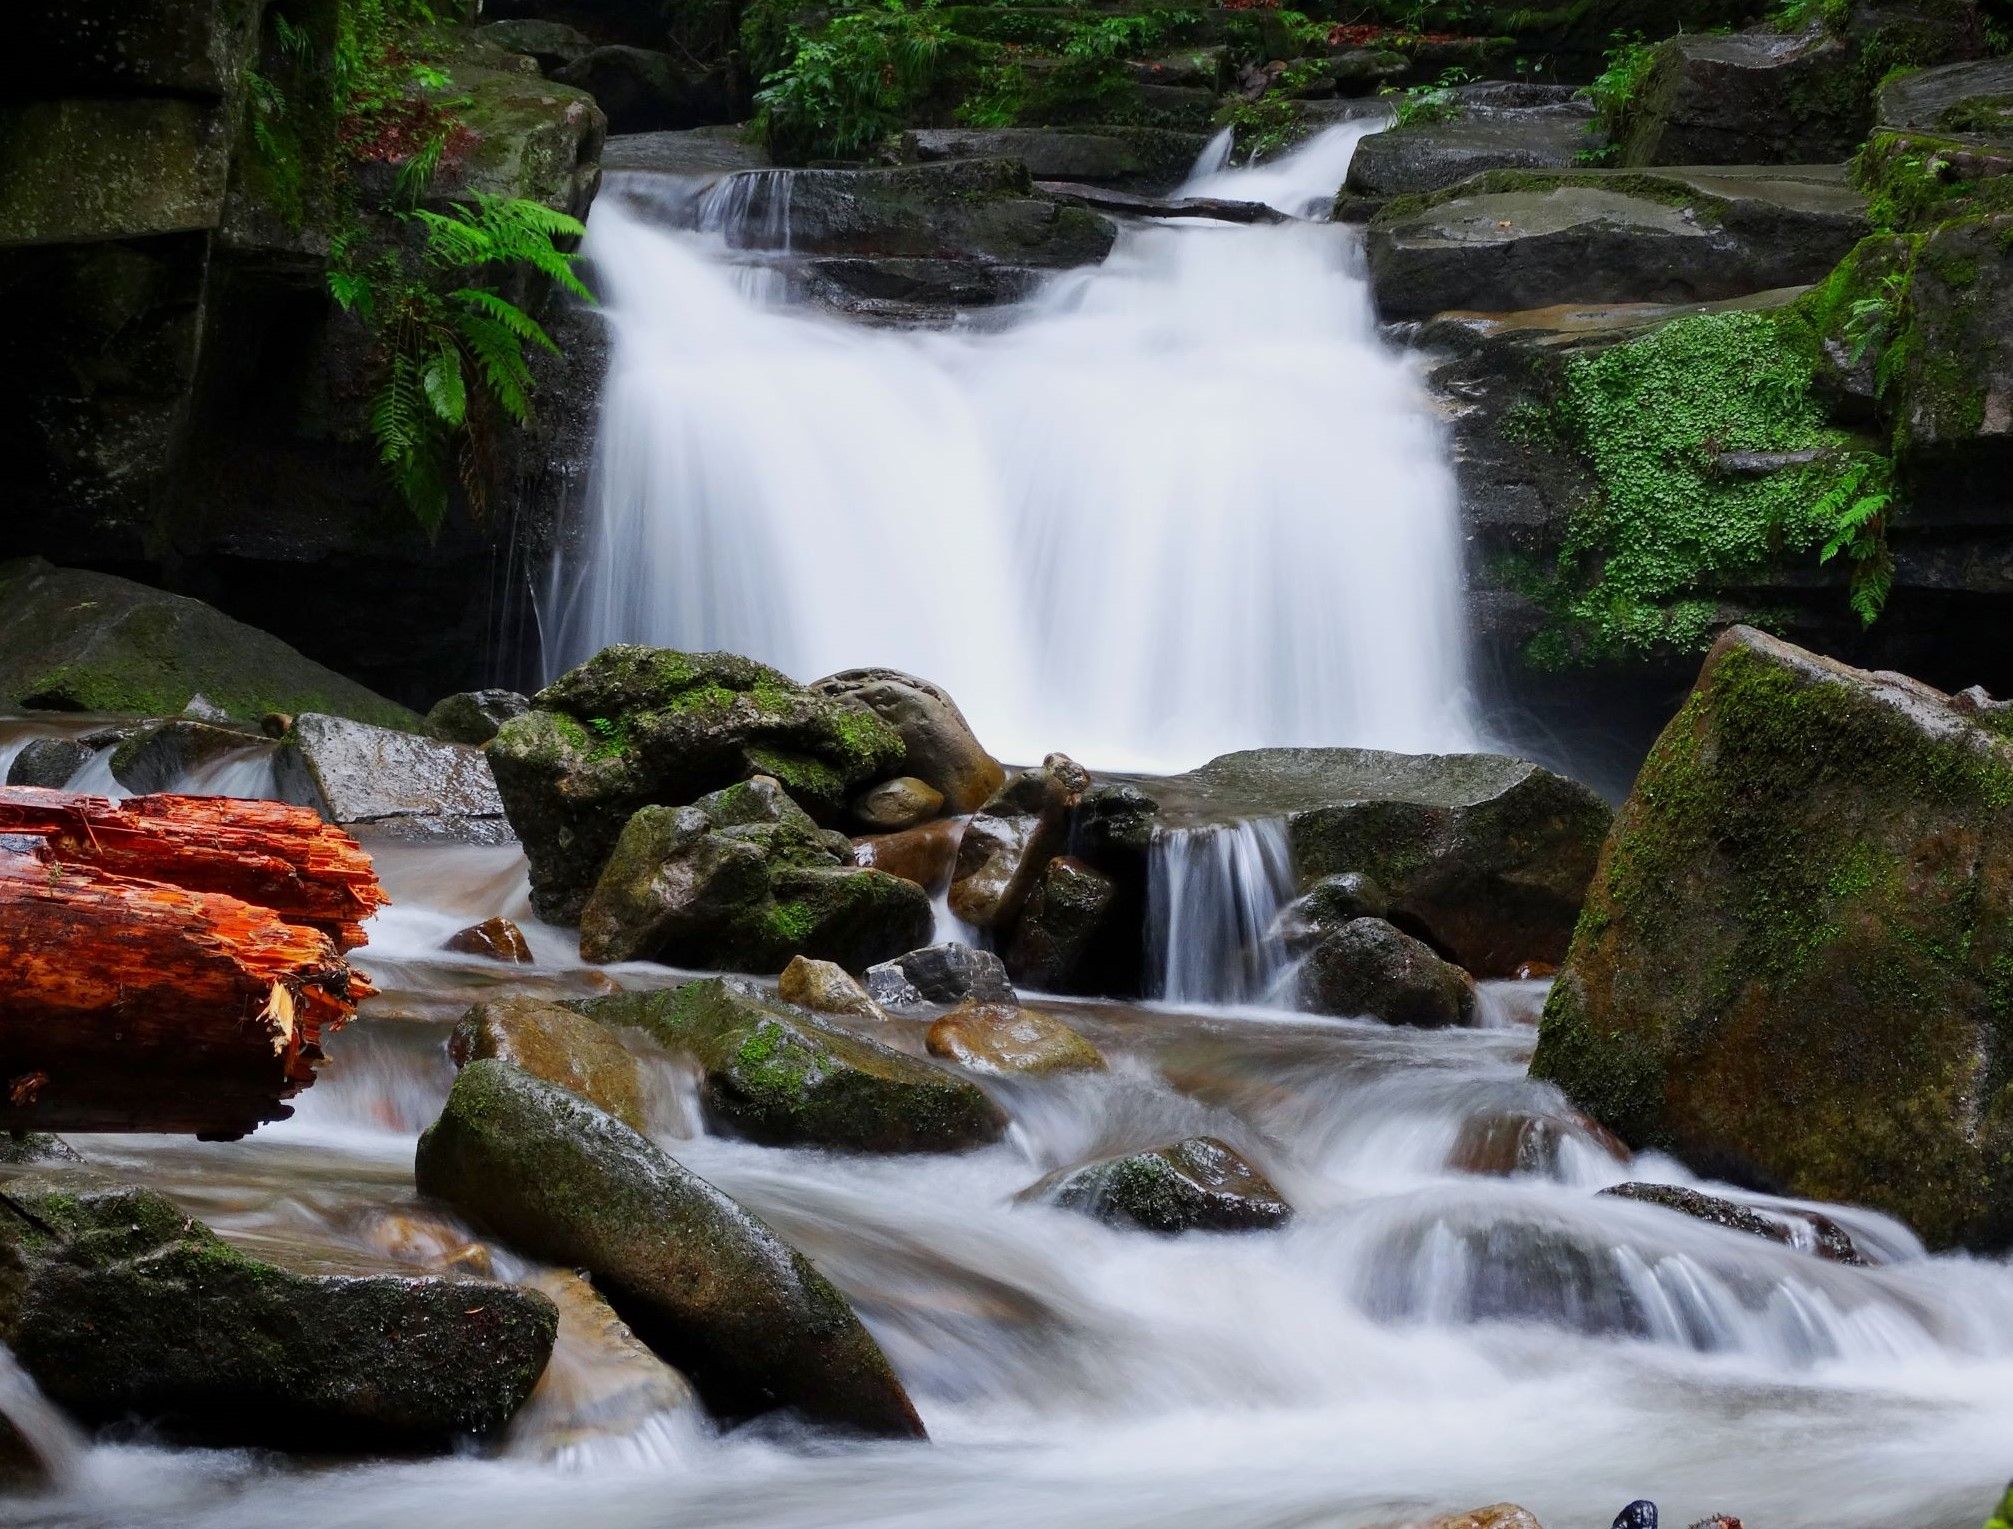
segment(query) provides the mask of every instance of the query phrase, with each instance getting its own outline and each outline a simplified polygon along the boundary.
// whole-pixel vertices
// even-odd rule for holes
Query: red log
[[[123,803],[28,789],[3,789],[0,803],[0,1129],[170,1131],[228,1139],[292,1112],[281,1101],[312,1082],[325,1035],[344,1024],[371,988],[343,959],[343,950],[362,941],[358,923],[385,900],[360,848],[306,809],[217,798],[150,797]]]

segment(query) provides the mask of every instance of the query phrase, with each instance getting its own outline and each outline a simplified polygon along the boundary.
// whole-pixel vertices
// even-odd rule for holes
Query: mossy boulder
[[[1883,82],[1877,98],[1877,117],[1881,127],[1937,133],[1994,136],[2013,132],[2013,58],[1997,57],[1904,71]]]
[[[1006,968],[1015,983],[1039,991],[1066,993],[1102,991],[1115,979],[1111,961],[1099,959],[1111,953],[1104,937],[1118,899],[1118,888],[1110,878],[1084,860],[1065,855],[1051,860],[1044,866],[1015,923],[1005,956]]]
[[[418,730],[418,716],[306,658],[276,638],[230,619],[201,602],[109,575],[54,567],[39,558],[0,564],[0,704],[28,710],[95,711],[156,717],[175,716],[199,693],[234,719],[253,723],[269,712],[324,712],[394,729]]]
[[[1492,171],[1440,191],[1392,200],[1369,225],[1366,247],[1376,305],[1386,319],[1420,318],[1448,310],[1513,311],[1569,302],[1685,302],[1708,301],[1816,281],[1870,230],[1863,197],[1847,183],[1843,166],[1746,166],[1715,169]]]
[[[710,794],[685,808],[646,807],[631,817],[581,913],[581,949],[585,958],[600,962],[645,958],[688,967],[772,973],[804,955],[858,971],[927,939],[935,922],[928,895],[919,885],[885,872],[850,865],[851,845],[844,835],[820,829],[773,779],[758,777]]]
[[[1460,968],[1440,959],[1431,947],[1379,918],[1361,916],[1324,931],[1303,948],[1298,980],[1302,1006],[1314,1012],[1345,1017],[1372,1017],[1388,1023],[1433,1028],[1463,1024],[1473,1017],[1476,1001],[1475,983]]]
[[[1142,1152],[1107,1159],[1051,1174],[1024,1192],[1022,1198],[1082,1212],[1106,1223],[1166,1234],[1198,1230],[1236,1232],[1276,1228],[1291,1220],[1292,1208],[1264,1176],[1234,1150],[1216,1138],[1201,1136]]]
[[[557,1327],[553,1304],[537,1293],[484,1282],[428,1278],[312,1276],[286,1271],[240,1252],[153,1190],[123,1187],[82,1189],[16,1182],[0,1225],[0,1336],[49,1398],[90,1424],[143,1416],[181,1437],[299,1449],[445,1447],[461,1436],[495,1434],[528,1398],[550,1355]]]
[[[1345,189],[1337,204],[1348,216],[1351,202],[1434,191],[1491,170],[1570,168],[1604,141],[1591,119],[1591,109],[1567,87],[1487,83],[1451,90],[1448,99],[1452,114],[1439,120],[1414,120],[1365,136],[1351,159]]]
[[[1578,1105],[1634,1147],[1669,1151],[1716,1175],[1806,1197],[1871,1205],[1909,1221],[1932,1246],[2004,1247],[2013,1234],[2013,908],[2013,746],[1933,691],[1899,676],[1857,671],[1744,627],[1716,642],[1693,693],[1651,751],[1607,843],[1569,954],[1546,1006],[1531,1075],[1560,1085]]]
[[[853,701],[873,712],[901,736],[908,771],[941,794],[951,814],[968,814],[980,808],[1004,784],[1005,770],[980,743],[955,701],[942,687],[894,669],[860,669],[841,672],[814,682],[811,689],[835,699]],[[878,831],[906,827],[909,823],[869,822]]]
[[[1791,34],[1763,28],[1732,34],[1682,34],[1661,43],[1640,92],[1630,107],[1631,126],[1621,160],[1628,165],[1722,165],[1831,162],[1847,159],[1865,135],[1870,109],[1853,54],[1846,41],[1819,25]]]
[[[833,817],[861,786],[899,772],[905,753],[899,733],[863,706],[815,693],[765,665],[733,655],[616,645],[537,692],[529,712],[505,723],[485,750],[509,816],[527,850],[534,906],[549,920],[574,922],[631,816],[644,806],[688,804],[707,792],[758,775],[772,776],[813,813]]]
[[[449,1051],[458,1067],[480,1060],[499,1060],[542,1080],[567,1089],[636,1130],[646,1129],[641,1063],[605,1027],[569,1009],[525,995],[513,995],[477,1003],[466,1012],[450,1038]]]
[[[530,60],[477,44],[464,47],[457,56],[444,60],[445,83],[419,93],[440,105],[449,102],[458,127],[428,188],[428,200],[441,203],[479,193],[531,200],[584,218],[600,184],[600,152],[608,131],[607,117],[588,92],[541,77]]]
[[[1144,785],[1160,804],[1158,819],[1174,829],[1277,816],[1286,820],[1295,873],[1304,887],[1343,873],[1360,873],[1381,887],[1394,922],[1427,938],[1435,948],[1477,976],[1507,976],[1525,961],[1562,959],[1612,814],[1593,791],[1531,762],[1492,754],[1409,755],[1360,748],[1256,749],[1222,756],[1193,772]]]
[[[894,1438],[920,1438],[924,1430],[898,1378],[843,1296],[801,1255],[743,1207],[688,1171],[634,1130],[567,1091],[493,1059],[464,1067],[437,1122],[419,1139],[415,1170],[417,1185],[536,1257],[585,1271],[639,1338],[692,1380],[712,1410],[732,1418],[789,1408],[818,1423]]]
[[[638,1025],[669,1049],[694,1057],[703,1070],[702,1098],[711,1118],[759,1142],[873,1152],[958,1151],[995,1141],[1004,1132],[1005,1117],[975,1084],[886,1045],[849,1032],[822,1017],[784,1004],[740,982],[710,978],[667,992],[625,994],[581,1002],[579,1011],[602,1023]]]
[[[499,688],[452,694],[437,702],[426,715],[425,722],[430,733],[443,741],[481,747],[493,739],[503,723],[529,710],[529,699],[516,692]]]
[[[1904,455],[1919,463],[1927,457],[1979,466],[1989,459],[2001,472],[2013,449],[2013,212],[1962,218],[1934,226],[1918,243],[1907,288],[1904,330],[1895,340],[1891,406],[1896,419],[1896,440]]]

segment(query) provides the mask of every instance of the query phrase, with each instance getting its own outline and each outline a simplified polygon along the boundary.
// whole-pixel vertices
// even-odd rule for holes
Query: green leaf
[[[458,426],[465,422],[467,399],[459,352],[450,345],[444,344],[426,364],[422,377],[425,394],[436,416],[448,426]]]

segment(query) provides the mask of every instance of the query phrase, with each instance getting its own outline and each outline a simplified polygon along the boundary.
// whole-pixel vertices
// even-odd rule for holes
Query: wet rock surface
[[[1017,920],[1004,959],[1013,981],[1035,990],[1060,993],[1095,992],[1121,986],[1121,978],[1103,945],[1120,892],[1112,879],[1081,859],[1059,855],[1044,867]]]
[[[886,1359],[838,1291],[759,1220],[626,1126],[570,1093],[494,1060],[465,1067],[440,1118],[420,1140],[415,1171],[420,1188],[501,1233],[528,1253],[586,1271],[639,1338],[692,1379],[711,1408],[731,1417],[790,1407],[818,1423],[888,1437],[921,1438],[923,1427]]]
[[[1019,771],[965,824],[949,895],[949,907],[964,921],[983,929],[1010,928],[1050,860],[1065,848],[1072,814],[1092,781],[1087,771],[1063,754],[1050,754],[1040,769]]]
[[[1473,980],[1459,968],[1439,958],[1429,946],[1378,918],[1357,918],[1325,931],[1307,945],[1299,971],[1301,1005],[1315,1012],[1345,1017],[1371,1017],[1395,1024],[1435,1027],[1468,1023],[1474,1016],[1476,997]]]
[[[1630,1182],[1604,1190],[1600,1193],[1664,1208],[1719,1227],[1800,1248],[1830,1261],[1854,1265],[1866,1263],[1848,1233],[1829,1217],[1819,1213],[1790,1212],[1766,1213],[1735,1201],[1677,1185]]]
[[[519,965],[530,964],[533,960],[531,949],[521,929],[509,919],[497,916],[458,931],[449,937],[442,948],[457,953],[481,956],[494,960]]]
[[[1797,32],[1756,29],[1732,34],[1679,36],[1662,43],[1632,111],[1635,123],[1624,146],[1624,162],[1631,165],[1806,164],[1835,162],[1849,157],[1866,133],[1866,104],[1849,43],[1819,24]]]
[[[509,842],[514,835],[484,752],[462,745],[312,712],[297,715],[273,759],[275,776],[282,798],[315,809],[325,818],[363,836],[415,842],[493,844]]]
[[[1591,108],[1568,88],[1536,86],[1507,90],[1497,81],[1449,91],[1454,117],[1443,121],[1421,121],[1388,128],[1363,139],[1350,163],[1344,194],[1337,204],[1347,217],[1356,218],[1352,205],[1358,199],[1382,200],[1401,195],[1434,191],[1490,170],[1571,168],[1604,140],[1593,125]]]
[[[642,1076],[638,1060],[601,1025],[569,1009],[526,996],[508,996],[474,1005],[457,1025],[449,1041],[449,1052],[458,1067],[483,1059],[504,1062],[531,1076],[570,1091],[639,1132],[646,1127]]]
[[[9,1277],[0,1293],[0,1335],[50,1399],[89,1422],[111,1422],[137,1413],[174,1432],[215,1442],[305,1447],[444,1448],[460,1436],[498,1432],[530,1395],[552,1348],[557,1320],[551,1302],[533,1292],[467,1280],[297,1275],[239,1252],[151,1190],[124,1188],[59,1189],[30,1182],[9,1185],[10,1211],[0,1222]]]
[[[1105,1222],[1163,1234],[1197,1231],[1238,1232],[1276,1228],[1291,1219],[1292,1210],[1272,1185],[1235,1151],[1212,1137],[1194,1137],[1157,1149],[1109,1159],[1049,1175],[1025,1192],[1024,1198],[1080,1211]]]
[[[973,1071],[998,1075],[1043,1075],[1065,1072],[1104,1070],[1105,1059],[1087,1039],[1051,1015],[1012,1003],[984,1002],[969,999],[931,1025],[925,1042],[931,1055]]]
[[[494,688],[470,692],[460,692],[443,698],[426,714],[426,727],[435,737],[447,742],[479,747],[493,739],[503,723],[530,710],[530,701],[518,692]]]
[[[959,1151],[995,1140],[1003,1133],[1006,1118],[973,1083],[801,1009],[795,1009],[730,978],[693,982],[668,993],[627,994],[582,1002],[577,1008],[598,1022],[639,1027],[669,1050],[694,1057],[703,1070],[702,1100],[711,1118],[760,1142],[872,1152]]]
[[[865,706],[900,735],[909,772],[942,795],[948,812],[965,815],[981,807],[1004,784],[1005,771],[978,740],[953,698],[940,685],[891,669],[858,669],[840,672],[813,683],[810,688],[820,694]]]
[[[997,953],[953,942],[915,949],[869,970],[865,975],[867,990],[883,1007],[906,1010],[929,1004],[955,1004],[967,999],[1010,1004],[1018,1001],[1005,965]]]
[[[1931,1245],[2001,1246],[2013,1233],[2013,1189],[2006,1183],[1997,1084],[2007,1039],[1997,1000],[2013,887],[2013,747],[1918,681],[1851,669],[1743,627],[1716,643],[1690,699],[1657,742],[1614,826],[1571,950],[1547,1005],[1531,1075],[1554,1082],[1631,1145],[1672,1151],[1702,1171],[1807,1197],[1871,1205],[1906,1219]]]

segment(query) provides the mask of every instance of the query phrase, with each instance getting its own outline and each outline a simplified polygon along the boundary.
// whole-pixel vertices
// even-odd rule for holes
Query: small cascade
[[[1167,830],[1154,837],[1149,861],[1147,970],[1154,985],[1153,996],[1165,1003],[1263,1005],[1282,1001],[1281,991],[1292,964],[1276,926],[1278,915],[1293,895],[1294,875],[1285,822],[1276,818]]]
[[[0,1425],[10,1428],[32,1455],[51,1484],[60,1488],[78,1475],[86,1458],[87,1442],[81,1431],[45,1397],[6,1345],[0,1343]]]
[[[790,213],[795,170],[752,170],[725,177],[701,196],[697,204],[696,227],[699,232],[720,235],[731,249],[755,249],[785,253],[791,250]]]

